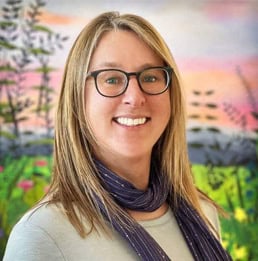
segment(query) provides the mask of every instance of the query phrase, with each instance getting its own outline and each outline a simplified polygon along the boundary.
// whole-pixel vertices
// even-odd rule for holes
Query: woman
[[[25,215],[13,229],[7,246],[4,260],[159,260],[232,260],[219,243],[219,230],[215,205],[194,187],[187,152],[185,129],[184,106],[177,68],[168,48],[158,32],[144,19],[135,15],[121,15],[114,12],[102,14],[91,21],[80,34],[74,44],[67,60],[56,118],[53,178],[50,189],[45,198],[35,209]]]

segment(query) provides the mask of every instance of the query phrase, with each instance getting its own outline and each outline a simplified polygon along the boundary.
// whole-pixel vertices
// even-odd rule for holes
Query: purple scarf
[[[146,191],[138,190],[130,183],[112,172],[104,166],[99,161],[95,161],[98,170],[104,187],[112,196],[119,206],[129,209],[149,212],[159,208],[165,201],[169,199],[169,189],[163,176],[159,174],[152,165],[149,186]],[[224,250],[220,243],[208,228],[197,212],[182,199],[178,199],[179,204],[174,213],[176,219],[195,261],[223,261],[232,260],[228,253]],[[122,217],[124,224],[123,224],[113,217],[108,215],[102,203],[99,200],[99,206],[102,212],[105,217],[119,234],[128,242],[138,255],[140,260],[149,261],[170,260],[166,253],[144,228],[134,220],[129,220]],[[169,205],[173,209],[172,203],[168,201]]]

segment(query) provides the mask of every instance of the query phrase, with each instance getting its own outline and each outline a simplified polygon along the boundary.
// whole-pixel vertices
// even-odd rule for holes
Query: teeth
[[[145,118],[138,118],[134,119],[130,118],[120,117],[121,118],[117,118],[116,121],[122,125],[131,126],[135,126],[143,124],[148,120]]]

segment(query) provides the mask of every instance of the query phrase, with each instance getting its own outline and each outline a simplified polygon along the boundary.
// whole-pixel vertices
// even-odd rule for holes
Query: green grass
[[[258,259],[258,250],[257,248],[258,238],[258,177],[257,166],[251,164],[247,166],[238,166],[222,167],[198,165],[193,165],[192,169],[194,174],[196,185],[229,213],[230,217],[229,219],[221,218],[222,235],[223,243],[232,256],[234,260],[253,261]]]
[[[52,159],[49,157],[24,157],[17,159],[5,158],[4,162],[0,163],[0,261],[3,254],[8,237],[13,226],[21,216],[43,196],[50,180],[50,171],[52,163]]]
[[[222,235],[223,243],[232,256],[235,261],[250,261],[258,260],[257,236],[258,232],[258,174],[257,165],[251,164],[244,166],[236,166],[224,167],[197,165],[193,164],[192,168],[196,184],[199,188],[207,194],[221,206],[230,214],[230,219],[221,218]],[[27,157],[25,156],[19,159],[5,158],[4,162],[0,162],[0,260],[3,255],[6,243],[11,229],[20,217],[42,197],[48,187],[51,177],[52,157]]]

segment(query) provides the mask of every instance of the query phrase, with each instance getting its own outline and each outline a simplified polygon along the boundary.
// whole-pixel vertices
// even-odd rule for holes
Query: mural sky
[[[144,0],[140,1],[132,0],[126,1],[118,0],[112,1],[98,0],[92,1],[68,0],[47,1],[41,17],[41,23],[64,35],[69,36],[69,40],[64,43],[64,49],[58,52],[53,58],[53,66],[59,69],[52,76],[52,83],[58,94],[60,87],[63,69],[68,52],[74,40],[85,24],[98,14],[105,11],[115,10],[124,13],[128,12],[138,14],[149,20],[160,32],[168,44],[179,67],[184,85],[188,104],[197,100],[192,91],[205,92],[209,90],[214,90],[214,94],[205,98],[207,102],[215,102],[221,110],[216,111],[219,120],[216,124],[222,127],[225,132],[231,131],[237,127],[223,110],[224,103],[229,103],[238,109],[239,115],[247,115],[247,126],[249,130],[255,127],[254,119],[248,113],[252,110],[246,89],[243,83],[243,78],[254,98],[258,102],[258,88],[257,84],[258,74],[258,36],[257,32],[258,26],[258,1],[247,0],[243,1],[234,1],[230,0],[220,1],[203,0],[197,1],[192,0],[176,1],[163,0],[157,1],[150,1]],[[196,112],[205,115],[205,108],[194,108],[188,105],[188,114]],[[36,76],[30,75],[27,81],[36,81]],[[198,122],[205,125],[207,122],[205,117]],[[30,124],[37,124],[31,118]],[[258,111],[258,105],[256,101],[255,107]],[[32,2],[27,0],[23,3]],[[1,0],[0,5],[5,1]]]

